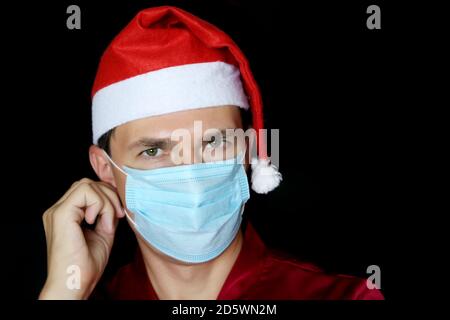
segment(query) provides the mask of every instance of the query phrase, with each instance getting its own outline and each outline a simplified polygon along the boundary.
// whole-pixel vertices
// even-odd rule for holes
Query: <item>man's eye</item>
[[[208,146],[212,148],[217,148],[222,146],[224,142],[224,140],[217,139],[213,136],[208,142]]]
[[[143,151],[142,153],[144,156],[153,157],[160,155],[162,149],[155,147],[154,148],[150,148]]]

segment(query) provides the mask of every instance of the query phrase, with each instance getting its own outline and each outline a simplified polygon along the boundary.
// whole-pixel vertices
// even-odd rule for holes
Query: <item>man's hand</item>
[[[100,278],[106,266],[112,246],[117,225],[118,219],[125,216],[118,196],[115,189],[111,186],[102,182],[96,182],[85,178],[74,183],[61,199],[44,213],[43,218],[47,244],[48,274],[45,284],[38,299],[87,299],[92,292]],[[80,272],[80,288],[76,289],[67,284],[71,266],[75,266]],[[91,229],[80,227],[84,219],[89,224],[95,224],[95,228]]]

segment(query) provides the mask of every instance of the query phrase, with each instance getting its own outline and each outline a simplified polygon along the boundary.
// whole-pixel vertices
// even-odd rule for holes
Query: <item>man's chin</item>
[[[166,254],[158,249],[152,245],[146,240],[137,232],[135,232],[138,242],[139,246],[141,250],[151,254],[151,256],[155,256],[162,260],[163,261],[169,262],[173,264],[185,266],[201,265],[202,264],[215,260],[217,257],[213,259],[209,260],[205,262],[196,263],[192,262],[187,262],[180,260],[177,259]]]

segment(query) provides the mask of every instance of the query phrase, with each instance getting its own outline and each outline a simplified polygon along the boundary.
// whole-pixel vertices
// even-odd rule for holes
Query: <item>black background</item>
[[[305,260],[314,262],[328,271],[366,277],[366,268],[373,264],[380,265],[383,294],[390,300],[393,296],[393,255],[400,253],[402,244],[397,242],[401,228],[396,218],[403,214],[399,202],[401,161],[396,157],[402,150],[403,129],[398,125],[405,120],[401,85],[408,76],[410,63],[404,46],[410,35],[419,31],[397,21],[406,12],[383,1],[313,1],[309,2],[273,1],[83,1],[70,1],[21,3],[2,11],[3,20],[4,76],[9,84],[3,109],[8,111],[2,130],[4,157],[3,175],[7,190],[3,192],[2,244],[7,248],[3,255],[8,299],[35,299],[44,282],[46,249],[41,216],[75,181],[85,177],[95,178],[88,159],[88,148],[91,142],[90,93],[100,55],[113,38],[142,8],[167,4],[176,5],[220,27],[234,39],[247,56],[264,96],[266,127],[280,129],[280,167],[284,180],[277,190],[265,196],[253,193],[245,212],[269,246],[285,250]],[[121,221],[108,273],[132,256],[133,236],[123,221]],[[366,29],[366,7],[374,3],[381,7],[382,30]],[[81,30],[68,30],[66,9],[71,3],[81,6]]]

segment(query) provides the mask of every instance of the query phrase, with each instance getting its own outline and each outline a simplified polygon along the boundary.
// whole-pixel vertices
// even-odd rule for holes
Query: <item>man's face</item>
[[[184,111],[141,119],[118,126],[111,137],[110,144],[111,157],[116,164],[138,169],[153,169],[172,166],[179,164],[185,164],[211,161],[211,154],[217,156],[212,160],[218,160],[217,155],[223,159],[235,157],[238,151],[243,151],[241,145],[234,143],[233,137],[227,136],[224,130],[242,128],[242,121],[239,108],[235,106],[222,106]],[[122,201],[125,205],[125,188],[126,176],[111,165],[117,190]],[[212,135],[222,132],[222,142]],[[181,138],[177,141],[173,141],[173,136]],[[184,162],[179,163],[180,159]]]

